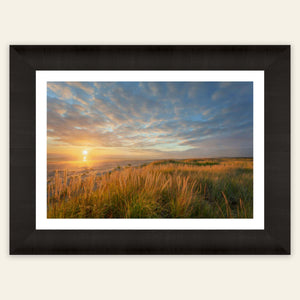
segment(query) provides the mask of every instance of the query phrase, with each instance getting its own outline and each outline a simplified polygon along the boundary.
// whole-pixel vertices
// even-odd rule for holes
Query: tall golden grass
[[[142,167],[131,167],[123,168],[97,177],[95,172],[86,176],[75,175],[69,176],[67,170],[60,172],[56,171],[55,176],[48,180],[48,218],[252,218],[253,214],[253,159],[225,159],[203,160],[197,159],[158,161]]]

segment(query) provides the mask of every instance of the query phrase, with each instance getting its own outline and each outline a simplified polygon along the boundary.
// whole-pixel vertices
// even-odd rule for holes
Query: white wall
[[[1,132],[0,167],[0,295],[2,299],[109,299],[281,299],[300,299],[299,277],[300,273],[299,235],[300,218],[295,217],[299,207],[297,201],[299,197],[299,165],[300,141],[295,130],[300,128],[300,106],[299,70],[300,39],[299,30],[299,1],[256,0],[248,1],[201,1],[154,0],[142,2],[141,0],[80,1],[72,0],[32,1],[1,0],[0,7],[0,127]],[[221,256],[217,257],[199,256],[105,257],[97,256],[30,256],[9,257],[8,252],[9,230],[8,153],[9,44],[292,44],[292,50],[292,246],[292,256]]]

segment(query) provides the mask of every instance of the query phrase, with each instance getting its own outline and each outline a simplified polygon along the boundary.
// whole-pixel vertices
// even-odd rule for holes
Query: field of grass
[[[75,175],[69,176],[66,169],[62,177],[57,170],[54,177],[48,180],[47,200],[48,204],[48,218],[253,218],[253,158],[225,158],[223,159],[203,159],[169,160],[158,161],[139,167],[124,167],[103,175],[90,174],[86,176]]]

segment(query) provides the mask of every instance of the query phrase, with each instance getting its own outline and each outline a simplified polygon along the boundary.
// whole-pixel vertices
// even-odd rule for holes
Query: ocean
[[[87,175],[92,172],[96,172],[97,175],[101,175],[107,172],[115,170],[119,167],[121,168],[123,167],[130,166],[134,167],[149,163],[155,160],[103,160],[101,161],[71,161],[57,162],[53,161],[47,163],[47,175],[48,179],[54,176],[56,169],[60,172],[64,172],[64,170],[67,170],[69,175]]]

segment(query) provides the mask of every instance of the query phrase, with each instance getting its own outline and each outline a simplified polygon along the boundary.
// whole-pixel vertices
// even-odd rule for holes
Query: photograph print
[[[253,82],[171,82],[125,82],[47,81],[47,218],[70,219],[76,218],[91,219],[126,218],[138,219],[151,218],[155,219],[170,218],[207,218],[211,219],[224,218],[253,218]]]

